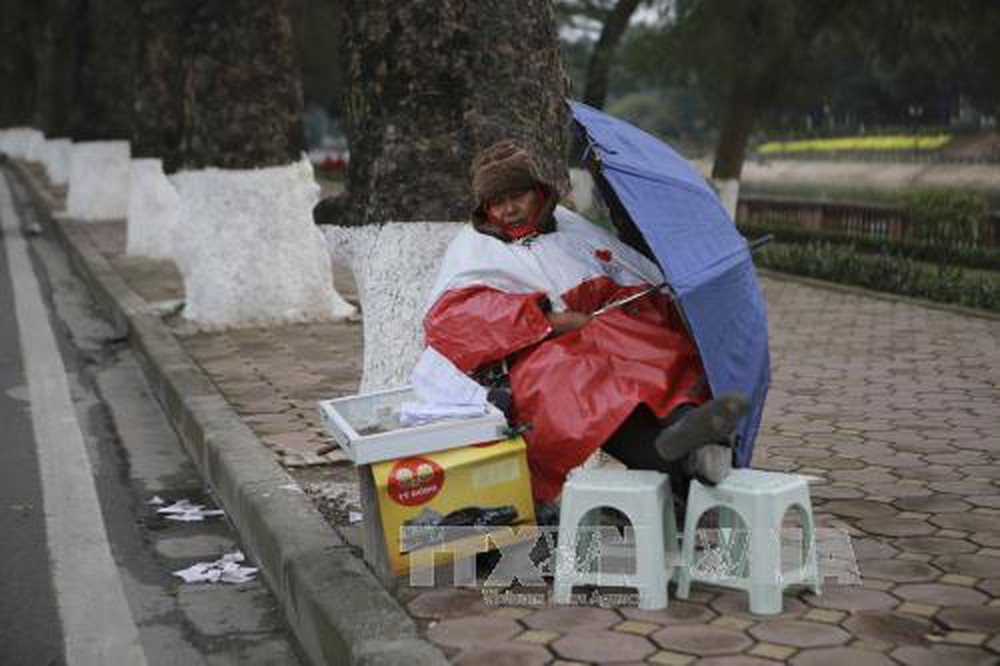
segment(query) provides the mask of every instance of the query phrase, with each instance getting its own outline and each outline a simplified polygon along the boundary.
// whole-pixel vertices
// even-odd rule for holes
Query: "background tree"
[[[343,0],[306,0],[299,8],[296,18],[298,57],[301,64],[301,75],[305,106],[319,106],[334,117],[342,116],[343,82],[344,68],[342,62],[344,55],[343,20]]]
[[[618,46],[626,32],[637,8],[643,3],[651,5],[656,4],[653,0],[561,0],[556,6],[560,22],[567,31],[576,32],[599,26],[597,37],[589,49],[579,99],[594,108],[603,109],[608,97],[609,77]]]

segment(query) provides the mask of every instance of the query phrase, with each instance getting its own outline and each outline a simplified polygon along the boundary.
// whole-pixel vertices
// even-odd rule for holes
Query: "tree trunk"
[[[739,180],[747,146],[756,120],[758,100],[756,91],[737,82],[729,96],[717,144],[712,174],[712,178],[718,180]]]
[[[240,169],[289,164],[298,158],[302,147],[302,96],[293,30],[292,0],[185,0],[187,12],[181,61],[183,70],[183,128],[179,161],[185,169],[213,167]]]
[[[74,61],[80,28],[74,24],[81,0],[46,0],[43,4],[46,13],[39,23],[39,32],[36,38],[36,61],[38,70],[35,111],[35,124],[50,137],[68,137],[71,133],[71,112],[73,105],[74,81]]]
[[[553,8],[549,0],[510,0],[502,2],[468,2],[464,0],[348,0],[345,27],[349,49],[347,114],[351,151],[348,218],[337,223],[363,224],[413,220],[466,220],[471,207],[468,172],[470,160],[483,147],[506,136],[520,139],[538,152],[544,173],[565,190],[568,181],[565,166],[565,77],[561,64]]]
[[[347,198],[330,199],[314,212],[318,221],[334,223],[323,227],[332,256],[349,261],[357,280],[364,318],[364,368],[362,392],[405,383],[422,347],[421,315],[447,244],[469,218],[472,205],[468,165],[480,149],[507,136],[524,142],[537,152],[547,179],[567,191],[568,183],[565,161],[565,78],[562,68],[553,8],[549,0],[517,0],[470,2],[463,0],[348,0],[345,28],[348,39],[348,126],[352,146]]]
[[[139,52],[137,58],[131,134],[132,152],[136,158],[162,158],[165,171],[172,172],[178,167],[182,130],[182,100],[181,69],[178,65],[182,55],[181,43],[183,14],[175,0],[141,0],[135,4],[138,15]]]
[[[618,0],[608,15],[589,59],[582,102],[598,109],[603,109],[607,97],[610,68],[617,47],[627,28],[632,15],[642,0]]]
[[[0,6],[0,92],[0,127],[31,124],[34,116],[37,81],[36,63],[32,44],[37,8],[29,3],[15,2],[2,2]]]
[[[68,5],[79,14],[71,22],[81,30],[77,43],[75,80],[76,84],[73,98],[72,135],[75,140],[104,140],[129,139],[131,135],[133,84],[137,48],[135,4],[133,0],[89,0],[89,2],[73,3]]]

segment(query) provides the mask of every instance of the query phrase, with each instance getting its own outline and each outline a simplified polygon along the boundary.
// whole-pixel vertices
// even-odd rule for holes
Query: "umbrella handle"
[[[661,283],[607,304],[592,313],[592,316],[598,316],[610,310],[615,309],[632,302],[640,299],[646,296],[669,286],[667,282],[665,281]]]

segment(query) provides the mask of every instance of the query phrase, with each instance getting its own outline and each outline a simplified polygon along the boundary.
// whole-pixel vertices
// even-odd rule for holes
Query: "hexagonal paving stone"
[[[978,555],[971,555],[962,554],[958,555],[948,555],[936,558],[934,564],[947,572],[954,573],[980,578],[992,577],[1000,574],[1000,558]]]
[[[962,479],[963,475],[951,468],[943,468],[927,466],[922,468],[912,468],[906,470],[906,477],[930,482],[937,481],[958,481]]]
[[[982,546],[996,548],[1000,548],[1000,532],[977,532],[969,535],[968,539]]]
[[[994,598],[994,599],[1000,599],[1000,578],[995,579],[978,581],[977,587]]]
[[[851,543],[855,556],[858,560],[873,559],[881,559],[890,558],[898,554],[899,550],[888,543],[888,540],[872,537],[852,538]],[[897,543],[894,539],[892,543]]]
[[[504,643],[479,643],[461,652],[451,663],[461,666],[479,666],[486,663],[492,666],[542,666],[551,662],[554,658],[545,647],[537,645],[529,645],[510,642]]]
[[[1000,532],[1000,517],[974,513],[969,513],[936,515],[929,519],[930,522],[943,528],[973,532]]]
[[[790,662],[794,666],[891,666],[896,663],[885,655],[875,652],[854,648],[837,647],[839,648],[818,648],[805,650],[794,657]]]
[[[745,619],[757,620],[760,616],[749,613],[749,598],[747,592],[736,590],[725,590],[710,603],[710,608],[725,616],[732,616]],[[786,588],[782,600],[782,612],[777,615],[767,616],[773,619],[793,619],[805,613],[808,609],[805,603],[797,597],[797,588]]]
[[[857,522],[857,527],[866,533],[895,537],[928,535],[935,531],[934,526],[925,521],[909,519],[888,518],[880,519],[864,519]]]
[[[843,624],[844,628],[856,636],[868,639],[878,640],[898,644],[924,644],[926,634],[936,632],[933,623],[926,619],[894,612],[875,611],[856,614],[846,620]]]
[[[822,512],[854,518],[889,518],[898,512],[890,505],[874,501],[859,499],[857,500],[835,500],[827,502],[822,506]]]
[[[974,496],[969,496],[968,501],[971,503],[981,507],[993,508],[1000,509],[1000,495],[978,495]]]
[[[713,657],[705,659],[699,659],[696,666],[774,666],[775,662],[769,659],[765,659],[746,655],[734,655],[730,656]]]
[[[428,637],[432,642],[449,647],[468,648],[474,647],[485,637],[495,641],[501,641],[511,638],[523,629],[513,620],[487,616],[444,620],[429,628],[427,633]]]
[[[646,622],[651,622],[666,625],[706,623],[710,621],[716,616],[714,612],[703,605],[670,599],[668,608],[662,610],[652,611],[643,610],[633,607],[625,607],[618,610],[628,619]]]
[[[996,666],[998,660],[997,655],[984,649],[960,646],[938,645],[933,647],[905,646],[892,652],[891,656],[906,666],[940,666],[944,664],[951,666]]]
[[[975,545],[967,541],[957,539],[938,537],[904,537],[896,540],[897,546],[905,551],[941,555],[968,553],[978,549]]]
[[[970,588],[951,585],[928,583],[930,584],[907,584],[898,586],[894,590],[894,594],[905,600],[933,605],[946,606],[981,605],[989,599],[982,593]]]
[[[685,625],[681,626],[668,627],[651,635],[652,639],[661,647],[668,650],[685,652],[701,656],[732,654],[740,652],[752,645],[753,641],[746,635],[740,631],[709,625]]]
[[[798,647],[815,647],[840,645],[847,642],[850,636],[837,626],[815,622],[796,620],[780,620],[778,621],[765,621],[749,630],[750,634],[758,640]]]
[[[952,493],[964,496],[979,495],[988,495],[995,496],[999,490],[995,486],[987,482],[965,481],[958,481],[954,482],[931,482],[930,487],[933,491],[944,493]]]
[[[863,578],[873,578],[898,582],[922,582],[936,579],[941,573],[938,569],[925,563],[900,559],[883,559],[881,560],[867,560],[859,564],[859,569]]]
[[[866,467],[866,468],[855,470],[835,470],[830,472],[829,476],[832,481],[843,482],[848,482],[860,484],[873,483],[891,483],[898,480],[886,468],[874,468]]]
[[[1000,631],[1000,607],[994,606],[973,606],[969,607],[951,607],[939,612],[938,619],[951,629],[979,632],[992,633]]]
[[[810,489],[811,496],[816,498],[837,499],[851,499],[864,497],[864,493],[860,490],[854,487],[827,485],[816,485],[815,487],[811,486]]]
[[[899,604],[899,600],[884,592],[875,590],[869,590],[856,586],[825,587],[821,596],[807,598],[808,602],[813,606],[851,612],[885,610],[893,608]]]
[[[655,651],[655,647],[644,637],[607,631],[589,631],[569,634],[552,643],[550,647],[562,658],[587,662],[616,663],[642,660]]]
[[[863,485],[863,489],[868,495],[875,496],[881,496],[889,498],[902,498],[923,496],[927,496],[931,495],[933,491],[926,486],[923,481],[905,480],[897,480],[893,482],[879,483],[868,483]]]
[[[893,505],[902,510],[929,513],[955,513],[967,511],[971,506],[958,496],[937,494],[929,496],[907,497],[894,500]]]
[[[414,616],[421,618],[440,619],[461,617],[484,614],[495,609],[484,604],[482,594],[476,591],[461,589],[440,589],[422,593],[407,605],[409,610]]]
[[[621,618],[614,612],[610,610],[583,606],[567,606],[543,609],[535,612],[523,619],[526,625],[534,629],[540,629],[559,632],[576,632],[606,629],[620,622]]]

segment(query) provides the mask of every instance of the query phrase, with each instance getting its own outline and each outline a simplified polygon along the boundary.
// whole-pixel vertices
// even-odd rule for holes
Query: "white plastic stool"
[[[809,584],[816,595],[820,594],[821,582],[819,578],[814,524],[807,481],[800,476],[752,469],[733,470],[718,486],[708,487],[695,480],[691,482],[686,511],[681,565],[678,577],[677,597],[688,598],[691,580],[746,590],[749,594],[750,612],[757,614],[780,614],[783,605],[782,594],[784,587],[794,584]],[[701,563],[714,554],[723,571],[707,571],[695,565],[694,552],[698,523],[702,515],[713,509],[720,509],[720,526],[729,523],[734,513],[742,522],[742,529],[733,523],[733,530],[719,529],[723,543],[713,552],[708,550]],[[799,508],[804,555],[799,566],[789,571],[782,571],[781,529],[784,513],[793,506]]]
[[[603,585],[636,588],[639,593],[639,608],[649,610],[667,608],[667,587],[674,567],[679,561],[679,551],[669,479],[665,474],[651,471],[604,469],[577,469],[564,485],[560,513],[559,542],[554,583],[554,601],[558,604],[570,603],[573,585]],[[601,508],[611,508],[622,512],[630,521],[635,533],[635,574],[609,573],[578,569],[578,538],[580,524],[591,512]],[[667,552],[672,555],[668,564]]]

